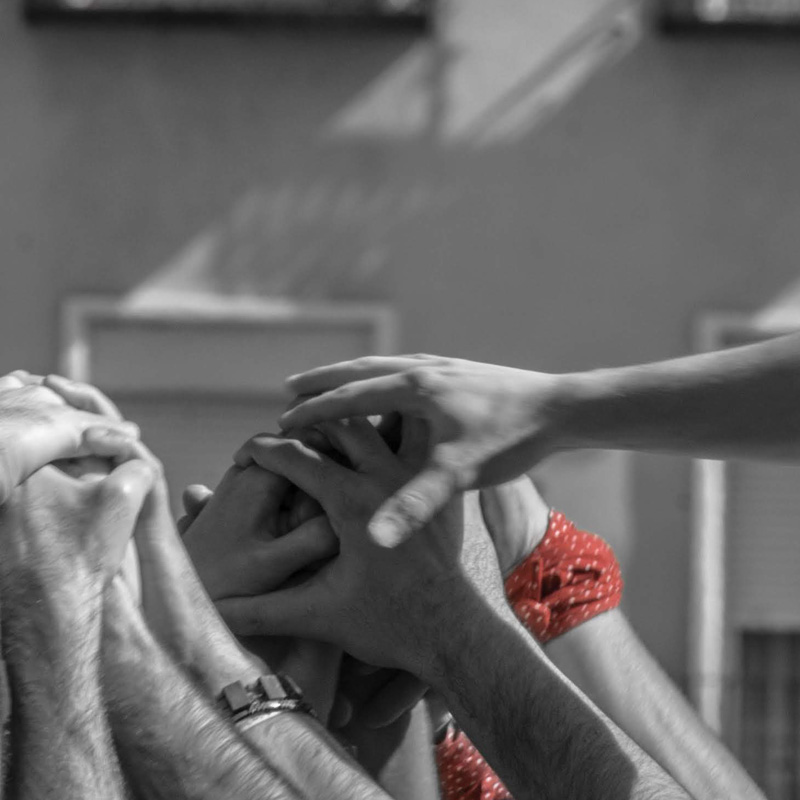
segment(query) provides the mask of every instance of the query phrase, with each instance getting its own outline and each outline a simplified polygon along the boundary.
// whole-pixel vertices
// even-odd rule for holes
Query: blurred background
[[[315,364],[370,352],[428,352],[558,372],[660,359],[800,328],[800,46],[792,32],[800,13],[794,0],[689,0],[643,5],[635,0],[216,0],[9,0],[0,9],[0,370],[63,371],[98,383],[135,419],[166,466],[176,496],[188,481],[217,482],[236,446],[249,434],[274,427],[284,375]],[[797,470],[749,465],[697,465],[674,457],[593,453],[562,456],[536,470],[537,481],[549,501],[615,544],[626,581],[625,609],[642,640],[740,755],[773,799],[800,797],[800,603]]]

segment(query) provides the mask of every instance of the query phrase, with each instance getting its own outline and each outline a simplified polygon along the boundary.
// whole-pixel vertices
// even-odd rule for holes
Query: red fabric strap
[[[610,546],[599,536],[580,530],[560,512],[551,511],[546,534],[528,558],[519,565],[504,583],[507,597],[518,618],[540,643],[544,643],[572,629],[603,612],[618,606],[621,600],[623,584],[619,565]]]
[[[610,546],[596,535],[579,530],[561,512],[551,511],[547,532],[535,549],[514,571],[505,582],[507,597],[518,618],[540,643],[546,642],[619,605],[623,587],[620,569]],[[450,729],[437,748],[437,763],[444,800],[513,800],[510,793],[463,732]]]

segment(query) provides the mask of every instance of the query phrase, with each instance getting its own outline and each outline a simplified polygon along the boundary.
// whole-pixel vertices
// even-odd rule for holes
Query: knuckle
[[[21,388],[20,391],[28,399],[35,404],[60,405],[64,402],[50,389],[40,384],[30,384]]]
[[[421,523],[427,520],[431,504],[428,498],[420,491],[416,490],[404,493],[400,499],[397,510],[399,516],[404,519],[416,523]]]
[[[429,371],[424,367],[414,367],[406,372],[404,375],[407,386],[416,393],[424,393],[428,388],[430,384],[430,378]]]

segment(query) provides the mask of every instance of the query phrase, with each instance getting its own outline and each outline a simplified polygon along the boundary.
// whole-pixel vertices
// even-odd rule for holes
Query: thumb
[[[374,515],[369,525],[369,533],[376,543],[385,547],[394,547],[402,543],[431,520],[447,503],[457,490],[458,483],[455,471],[451,468],[438,464],[429,464],[427,468],[417,475],[383,504]]]

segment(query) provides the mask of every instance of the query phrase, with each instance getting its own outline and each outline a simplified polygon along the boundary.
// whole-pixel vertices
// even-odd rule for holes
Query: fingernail
[[[376,543],[384,547],[393,548],[400,544],[404,538],[403,533],[397,522],[390,520],[380,520],[369,524],[368,530],[371,536]]]
[[[350,701],[342,695],[338,695],[329,716],[329,724],[331,728],[338,729],[344,727],[349,723],[353,715],[353,707]]]
[[[125,432],[130,436],[135,439],[139,439],[141,434],[140,428],[136,423],[130,422],[123,422],[122,426]]]
[[[117,429],[113,428],[106,428],[94,427],[87,430],[85,434],[85,439],[98,440],[109,443],[113,442],[122,443],[129,442],[131,437]]]

